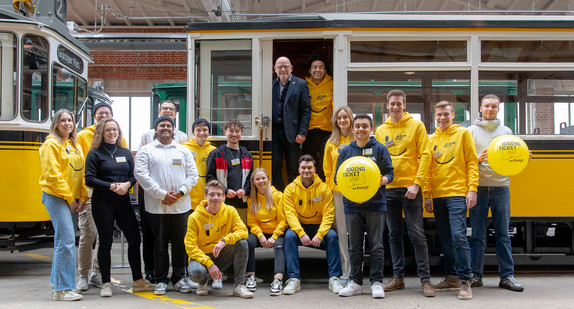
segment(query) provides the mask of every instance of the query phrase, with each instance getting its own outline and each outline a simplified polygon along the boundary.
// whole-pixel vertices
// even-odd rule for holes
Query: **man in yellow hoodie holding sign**
[[[453,124],[455,114],[453,104],[447,101],[441,101],[435,105],[435,120],[438,126],[435,132],[429,139],[431,150],[432,160],[427,175],[424,188],[425,202],[425,209],[430,213],[434,212],[440,241],[442,246],[446,277],[434,288],[438,290],[459,290],[458,298],[462,300],[472,299],[471,281],[472,275],[470,249],[466,233],[467,227],[466,220],[467,208],[471,208],[476,205],[478,180],[478,161],[473,137],[467,129]]]
[[[189,217],[186,236],[184,241],[189,260],[188,271],[192,281],[200,283],[195,293],[200,296],[208,295],[208,279],[218,280],[222,278],[222,271],[233,265],[234,273],[234,284],[233,295],[243,298],[253,298],[253,293],[249,291],[245,285],[245,274],[248,258],[247,229],[236,209],[223,203],[225,196],[225,186],[217,180],[211,180],[205,186],[205,200],[200,203]]]

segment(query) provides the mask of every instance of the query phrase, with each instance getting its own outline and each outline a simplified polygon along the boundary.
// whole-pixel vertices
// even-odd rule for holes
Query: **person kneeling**
[[[245,272],[248,258],[247,229],[236,209],[223,203],[225,188],[222,183],[216,180],[212,180],[205,185],[205,200],[201,202],[189,217],[187,231],[185,238],[185,245],[187,253],[190,259],[188,269],[191,280],[199,283],[196,293],[201,296],[208,295],[208,279],[218,280],[222,278],[222,271],[233,265],[234,273],[234,284],[233,295],[243,298],[253,298],[253,293],[249,291],[245,285]]]

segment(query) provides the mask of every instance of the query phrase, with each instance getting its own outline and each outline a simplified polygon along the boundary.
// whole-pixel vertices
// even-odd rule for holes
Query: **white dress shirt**
[[[190,150],[186,147],[179,144],[172,140],[172,143],[168,145],[161,144],[157,139],[152,142],[140,148],[136,155],[134,176],[145,191],[144,198],[146,211],[153,214],[177,214],[184,213],[191,210],[191,201],[188,192],[197,184],[198,178],[198,173],[194,158]],[[179,191],[183,192],[184,196],[178,199],[177,202],[170,206],[163,204],[167,191]]]
[[[144,133],[141,138],[139,148],[140,148],[154,141],[155,129],[150,129],[150,130]],[[174,135],[176,143],[180,144],[184,144],[188,141],[188,137],[187,134],[181,131],[174,128],[175,130]]]

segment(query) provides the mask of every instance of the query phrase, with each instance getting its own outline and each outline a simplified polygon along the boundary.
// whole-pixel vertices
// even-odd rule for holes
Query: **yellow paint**
[[[25,143],[36,146],[14,146],[4,145],[0,146],[0,169],[3,175],[0,179],[0,197],[2,198],[0,212],[0,222],[27,222],[50,221],[49,215],[41,201],[42,192],[39,184],[39,180],[41,173],[41,168],[38,150],[41,143]],[[1,142],[3,144],[10,142]]]
[[[29,257],[32,258],[43,261],[48,262],[52,262],[52,257],[45,256],[37,254],[24,254],[24,255]]]
[[[138,296],[145,298],[156,301],[173,304],[180,305],[184,305],[182,306],[176,306],[179,308],[183,308],[206,309],[215,309],[215,308],[202,305],[184,300],[171,298],[164,296],[156,295],[152,292],[137,292],[132,294]]]

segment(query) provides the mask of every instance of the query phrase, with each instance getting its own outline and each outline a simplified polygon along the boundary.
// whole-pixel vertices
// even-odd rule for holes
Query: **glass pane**
[[[481,56],[482,62],[574,62],[574,41],[542,41],[538,40],[536,41],[482,41]]]
[[[31,35],[27,35],[22,38],[23,61],[22,74],[22,118],[33,121],[45,121],[48,117],[48,83],[49,79],[48,64],[49,46],[48,41],[41,37]]]
[[[351,62],[465,62],[467,59],[467,41],[351,41]]]
[[[139,146],[140,141],[142,135],[150,129],[149,121],[150,117],[151,97],[132,97],[131,100],[132,107],[131,110],[131,126],[128,131],[127,127],[122,129],[125,136],[129,133],[132,141],[130,150],[136,151]],[[181,125],[178,129],[182,130]]]
[[[16,37],[12,34],[4,33],[0,33],[0,86],[0,120],[9,120],[15,117],[17,109],[17,59]]]
[[[76,109],[74,87],[74,83],[75,77],[66,69],[54,63],[52,71],[52,85],[53,89],[52,104],[52,114],[61,109],[66,109],[72,112],[72,113],[76,113]]]
[[[574,103],[560,103],[526,103],[527,125],[527,134],[545,134],[549,135],[560,134],[574,134]]]
[[[88,105],[87,88],[87,83],[79,78],[76,78],[76,100],[77,116],[76,120],[80,129],[87,126],[87,111]]]
[[[527,85],[527,95],[532,96],[565,96],[574,97],[574,80],[558,80],[536,79],[529,79]]]

